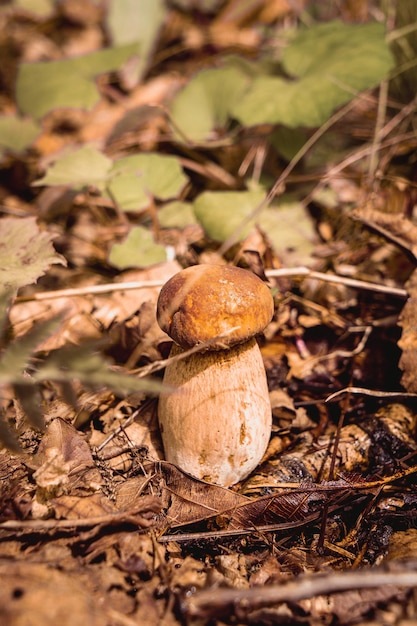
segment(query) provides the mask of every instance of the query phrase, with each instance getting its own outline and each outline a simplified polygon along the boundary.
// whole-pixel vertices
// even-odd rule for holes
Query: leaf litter
[[[408,623],[416,617],[416,411],[415,234],[414,110],[415,10],[402,0],[385,13],[378,3],[252,2],[157,3],[136,25],[130,2],[110,2],[108,11],[96,2],[11,2],[1,10],[0,40],[8,60],[0,70],[5,89],[1,104],[0,309],[1,313],[0,530],[0,622],[6,624],[133,624]],[[160,286],[182,267],[205,262],[237,264],[267,278],[273,291],[276,315],[260,340],[269,385],[273,424],[269,447],[257,471],[230,490],[198,481],[165,461],[157,422],[157,396],[171,341],[157,326],[155,311]],[[39,90],[38,72],[45,77],[48,90]]]

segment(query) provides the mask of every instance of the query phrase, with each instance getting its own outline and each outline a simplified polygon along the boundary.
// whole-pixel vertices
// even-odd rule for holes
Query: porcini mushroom
[[[274,306],[270,290],[264,282],[251,272],[235,267],[205,264],[186,268],[175,275],[162,287],[157,304],[157,317],[159,325],[174,341],[171,351],[172,357],[200,343],[211,342],[207,351],[194,353],[166,366],[164,381],[171,390],[160,395],[158,413],[161,433],[166,459],[197,478],[224,486],[235,484],[247,476],[258,464],[266,449],[271,433],[271,409],[263,360],[255,336],[263,331],[273,316]]]

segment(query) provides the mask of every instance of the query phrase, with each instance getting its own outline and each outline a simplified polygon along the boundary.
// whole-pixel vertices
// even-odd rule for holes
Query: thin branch
[[[29,530],[43,531],[58,530],[62,529],[87,527],[99,525],[110,525],[126,523],[132,524],[141,528],[148,528],[155,523],[153,519],[146,519],[139,514],[137,515],[131,513],[121,512],[116,512],[111,514],[94,517],[78,519],[68,519],[58,520],[54,519],[42,520],[8,520],[0,523],[0,528],[3,529],[28,531]]]
[[[404,392],[386,392],[356,387],[347,387],[333,393],[326,398],[325,402],[333,402],[339,400],[340,396],[348,394],[353,394],[371,396],[377,398],[396,400],[412,399],[417,400],[417,394]]]
[[[371,146],[371,151],[369,157],[369,165],[368,174],[370,182],[375,176],[377,170],[379,161],[378,157],[382,140],[382,133],[386,116],[389,82],[388,80],[382,81],[380,86],[378,104],[376,121],[374,133],[374,139]]]
[[[382,587],[386,585],[393,585],[401,587],[417,587],[417,571],[413,571],[409,565],[404,564],[403,571],[388,571],[373,569],[351,572],[331,572],[330,574],[300,577],[285,584],[266,586],[259,586],[248,589],[236,589],[218,588],[199,591],[184,598],[182,607],[185,614],[191,618],[201,618],[218,617],[220,613],[237,614],[242,618],[250,612],[255,610],[285,602],[295,602],[318,595],[324,595],[356,589],[369,589]]]
[[[18,296],[15,300],[16,303],[35,301],[40,301],[65,297],[70,297],[94,295],[98,295],[118,291],[149,288],[160,288],[163,283],[161,280],[147,280],[145,281],[139,281],[120,283],[110,283],[73,288],[64,289],[52,291],[41,292],[23,296]]]
[[[266,276],[269,278],[307,278],[320,280],[326,282],[337,283],[351,288],[382,293],[403,299],[407,298],[408,294],[405,289],[393,287],[367,281],[363,281],[333,274],[322,273],[311,270],[303,266],[298,267],[266,270]],[[151,288],[159,288],[164,284],[165,280],[147,280],[143,281],[139,281],[115,283],[109,283],[98,285],[94,285],[51,291],[41,292],[23,296],[19,296],[15,299],[15,303],[35,301],[41,301],[66,297],[91,296],[120,291],[124,291]]]

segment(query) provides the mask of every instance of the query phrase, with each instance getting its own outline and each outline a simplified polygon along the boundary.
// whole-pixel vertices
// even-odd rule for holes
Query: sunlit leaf
[[[203,70],[187,83],[186,87],[176,96],[171,109],[171,115],[175,125],[189,139],[193,141],[204,141],[214,137],[213,132],[217,129],[225,126],[233,108],[240,101],[249,81],[248,77],[237,67],[223,67],[223,68]]]
[[[263,210],[259,217],[258,222],[260,228],[266,234],[274,249],[285,266],[311,265],[312,256],[315,250],[317,243],[316,235],[313,222],[301,202],[284,202],[276,206],[272,206]]]
[[[294,40],[283,52],[283,63],[286,70],[289,74],[302,77],[307,76],[324,74],[335,80],[339,79],[354,88],[360,90],[376,84],[382,79],[393,65],[393,59],[385,39],[385,25],[381,23],[351,24],[338,21],[331,21],[301,30]]]
[[[195,224],[197,223],[192,204],[187,202],[177,201],[173,201],[160,208],[158,211],[158,219],[159,223],[162,228],[184,228],[189,225]]]
[[[8,115],[6,116],[0,116],[0,153],[5,152],[19,153],[23,151],[31,145],[39,134],[42,128],[33,120],[22,118],[16,115]]]
[[[202,192],[194,202],[194,209],[196,217],[208,237],[217,241],[223,242],[234,236],[238,235],[238,240],[244,239],[250,232],[256,224],[266,235],[285,264],[292,266],[310,263],[316,239],[313,223],[302,204],[297,202],[289,202],[264,208],[246,223],[247,220],[264,199],[266,193],[261,189],[241,192]]]
[[[156,38],[165,18],[167,8],[164,0],[141,0],[140,4],[135,0],[110,0],[107,13],[107,24],[113,43],[118,46],[136,43],[138,55],[135,65],[131,70],[136,80],[141,76],[146,66],[149,55],[155,44]]]
[[[50,233],[39,231],[35,218],[3,218],[1,223],[0,236],[0,290],[10,290],[14,291],[23,286],[31,284],[44,274],[52,264],[66,264],[65,259],[55,251],[52,245]]]
[[[386,77],[393,64],[392,56],[386,43],[383,25],[375,23],[363,24],[347,24],[336,21],[317,25],[303,30],[285,50],[283,54],[283,65],[287,73],[294,77],[292,81],[276,76],[261,75],[255,79],[247,94],[234,106],[233,113],[245,126],[267,123],[281,123],[291,127],[302,126],[318,126],[328,119],[335,108],[349,101],[359,92],[374,87]]]
[[[141,211],[148,207],[151,198],[155,197],[159,199],[166,200],[177,197],[188,181],[177,158],[173,156],[148,153],[129,156],[116,160],[109,174],[108,190],[121,209],[128,211]]]
[[[50,165],[45,175],[34,183],[35,186],[48,185],[68,185],[75,189],[81,189],[84,187],[92,185],[99,187],[103,187],[106,181],[113,163],[111,159],[105,156],[103,153],[91,146],[85,145],[79,149],[60,157]]]
[[[242,228],[243,223],[263,200],[265,195],[264,190],[260,190],[237,192],[239,191],[222,192],[204,192],[198,196],[194,203],[194,209],[197,220],[203,228],[208,237],[219,242],[224,242],[239,230],[239,240],[245,238],[250,232],[257,220],[256,218],[252,220]]]
[[[101,74],[118,70],[137,50],[136,43],[125,46],[104,49],[79,57],[57,61],[53,61],[33,63],[23,63],[19,64],[16,88],[16,99],[20,111],[37,119],[41,119],[45,114],[54,109],[72,107],[86,109],[90,109],[99,101],[100,95],[93,78]]]
[[[129,267],[146,267],[151,266],[166,260],[166,251],[165,246],[155,243],[152,233],[148,229],[139,226],[131,229],[125,241],[113,244],[109,256],[109,262],[119,269],[125,269]]]

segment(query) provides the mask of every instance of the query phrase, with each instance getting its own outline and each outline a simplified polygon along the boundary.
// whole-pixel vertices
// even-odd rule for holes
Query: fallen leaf
[[[406,285],[406,288],[409,294],[409,298],[403,308],[399,318],[399,324],[402,328],[402,334],[398,344],[402,352],[399,365],[403,372],[401,383],[408,392],[413,393],[417,393],[417,301],[417,271],[414,271]]]
[[[0,233],[0,290],[11,290],[16,291],[21,287],[31,284],[46,272],[52,264],[59,264],[66,265],[65,259],[55,251],[52,245],[52,236],[47,232],[41,232],[37,226],[35,218],[30,217],[21,219],[11,218],[2,218],[2,227]]]
[[[101,626],[108,622],[106,612],[106,602],[93,597],[82,582],[72,573],[61,572],[57,567],[52,567],[42,563],[12,562],[8,559],[0,562],[0,574],[2,581],[0,589],[0,621],[4,624],[10,626],[22,626],[30,623],[30,626],[73,626],[73,624],[87,624],[91,626]]]

